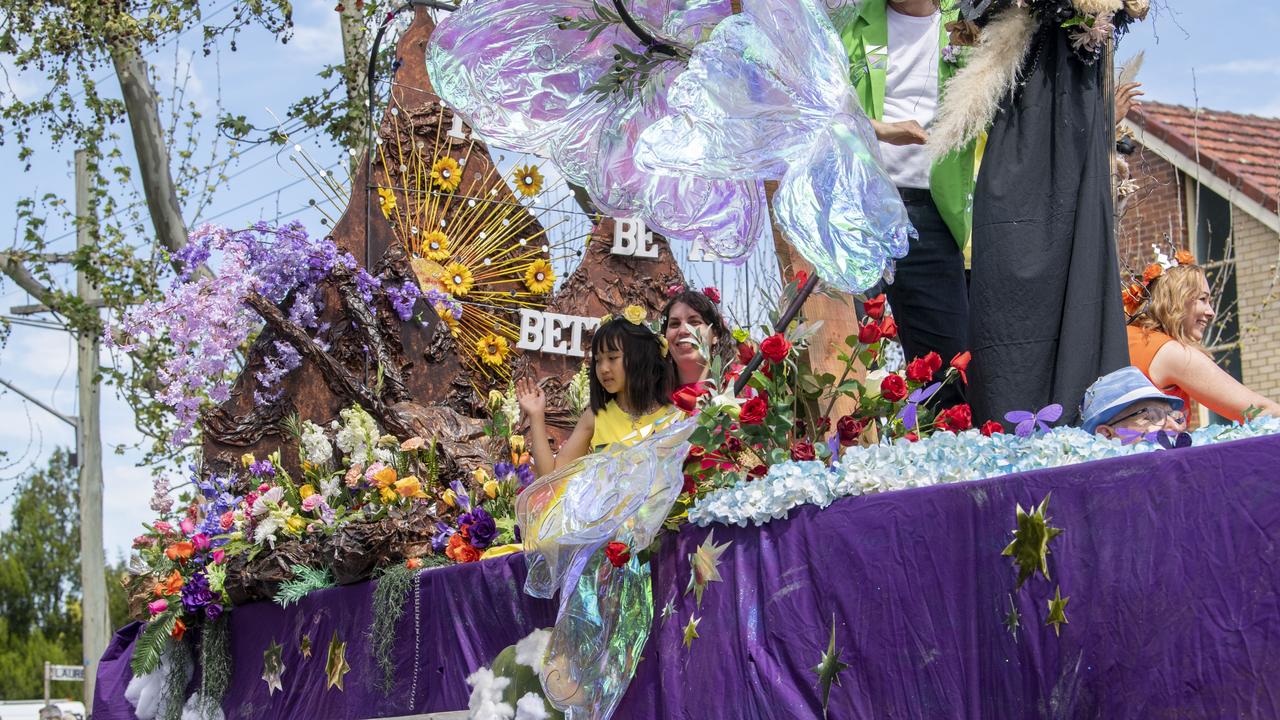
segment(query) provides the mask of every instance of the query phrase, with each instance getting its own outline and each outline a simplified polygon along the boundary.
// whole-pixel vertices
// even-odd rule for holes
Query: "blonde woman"
[[[1127,328],[1131,363],[1138,368],[1162,391],[1185,400],[1195,400],[1221,416],[1238,421],[1242,420],[1246,409],[1256,406],[1263,414],[1280,416],[1280,405],[1245,386],[1219,367],[1202,347],[1201,342],[1206,329],[1215,316],[1209,286],[1203,269],[1193,264],[1188,256],[1185,263],[1165,270],[1158,265],[1150,266],[1144,274],[1147,284],[1145,293],[1137,286],[1126,293],[1126,302],[1132,302],[1141,294],[1146,294],[1146,302],[1137,309]]]

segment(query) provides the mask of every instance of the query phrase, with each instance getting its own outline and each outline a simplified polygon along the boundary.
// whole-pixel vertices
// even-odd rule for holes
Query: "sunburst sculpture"
[[[449,132],[451,117],[437,100],[423,110],[392,112],[390,131],[377,146],[380,162],[373,175],[381,207],[406,254],[423,292],[434,291],[435,310],[454,337],[465,362],[478,373],[477,384],[488,385],[509,381],[511,360],[518,335],[518,313],[522,308],[543,309],[557,279],[548,256],[547,230],[534,215],[538,208],[520,204],[519,197],[531,198],[542,191],[545,180],[535,164],[524,163],[505,178],[492,163],[472,163],[487,168],[481,171],[467,165],[473,152],[485,152],[484,146]]]

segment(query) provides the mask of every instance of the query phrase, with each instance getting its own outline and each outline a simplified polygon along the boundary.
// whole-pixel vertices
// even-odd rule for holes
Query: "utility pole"
[[[104,564],[102,447],[100,430],[99,357],[99,335],[96,328],[83,328],[77,335],[78,390],[78,434],[81,584],[82,590],[82,642],[86,672],[84,694],[86,708],[91,715],[97,664],[109,641],[109,615]],[[75,153],[75,179],[77,230],[77,250],[83,253],[95,243],[91,233],[96,226],[90,205],[87,154],[81,149]],[[101,299],[83,269],[76,269],[77,296],[96,312]]]

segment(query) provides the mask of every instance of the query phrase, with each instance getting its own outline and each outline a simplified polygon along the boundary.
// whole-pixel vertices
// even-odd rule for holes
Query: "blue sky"
[[[1236,112],[1280,116],[1280,6],[1274,2],[1184,2],[1173,8],[1161,3],[1147,22],[1135,25],[1118,50],[1120,60],[1145,50],[1145,64],[1139,76],[1148,99]],[[341,51],[333,0],[296,2],[294,39],[282,46],[259,31],[242,34],[239,53],[221,52],[216,66],[195,47],[198,31],[150,55],[164,77],[191,64],[194,73],[187,92],[210,117],[220,90],[224,107],[263,126],[273,123],[268,108],[281,116],[290,102],[323,86],[315,74],[325,64],[338,61]],[[298,218],[316,233],[322,230],[317,213],[306,209],[309,199],[320,196],[289,161],[289,149],[247,148],[228,171],[236,176],[218,192],[203,218],[238,227],[259,219]],[[111,559],[127,552],[129,541],[149,514],[150,470],[134,466],[135,454],[114,455],[110,447],[138,441],[129,411],[105,388],[103,404],[106,545]],[[6,346],[0,349],[0,375],[65,413],[75,414],[75,345],[66,333],[16,326]],[[5,510],[14,477],[33,464],[42,465],[55,446],[72,444],[71,429],[7,391],[0,393],[0,448],[10,453],[9,467],[0,468],[0,527],[9,522]],[[11,243],[15,201],[24,194],[52,191],[71,197],[71,148],[45,149],[38,153],[31,171],[0,189],[0,247]],[[325,166],[339,161],[340,151],[306,135],[297,142]],[[1,57],[14,91],[23,98],[42,91],[40,78],[18,77]],[[0,281],[0,313],[31,300],[6,279]],[[13,146],[0,147],[0,164],[12,178],[20,171]],[[208,13],[227,12],[230,2],[209,2]],[[67,236],[56,249],[69,249],[75,241]],[[62,236],[67,230],[53,228],[48,237]],[[108,88],[116,83],[104,68]],[[0,84],[1,101],[9,91]],[[117,129],[127,139],[127,125]],[[69,272],[59,280],[73,282]]]

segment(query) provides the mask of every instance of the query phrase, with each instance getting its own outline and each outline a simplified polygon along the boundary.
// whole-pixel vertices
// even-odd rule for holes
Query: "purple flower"
[[[485,549],[492,543],[497,534],[496,524],[492,516],[483,507],[477,506],[459,518],[459,526],[468,528],[468,535],[472,545],[480,549]]]
[[[214,597],[209,587],[208,581],[203,572],[196,572],[186,581],[181,590],[182,602],[185,613],[195,614],[210,603],[214,601]]]
[[[223,608],[221,604],[216,602],[211,602],[206,604],[204,609],[207,620],[214,621],[223,613]]]
[[[531,484],[536,478],[534,472],[528,463],[523,463],[516,467],[516,471],[519,481],[519,487],[524,488]]]
[[[959,64],[961,53],[959,46],[949,44],[941,50],[941,60],[950,64]]]
[[[442,522],[436,522],[437,533],[433,536],[431,543],[433,550],[436,554],[442,554],[446,550],[450,537],[456,533],[455,529]]]
[[[249,471],[254,477],[263,478],[274,477],[275,473],[275,469],[273,464],[268,458],[250,463]]]
[[[506,462],[498,462],[493,467],[494,478],[499,482],[506,482],[510,476],[515,475],[515,468],[513,464]]]
[[[386,288],[386,294],[394,310],[401,321],[407,321],[412,318],[414,305],[423,295],[416,283],[406,282],[398,286],[390,286]]]

